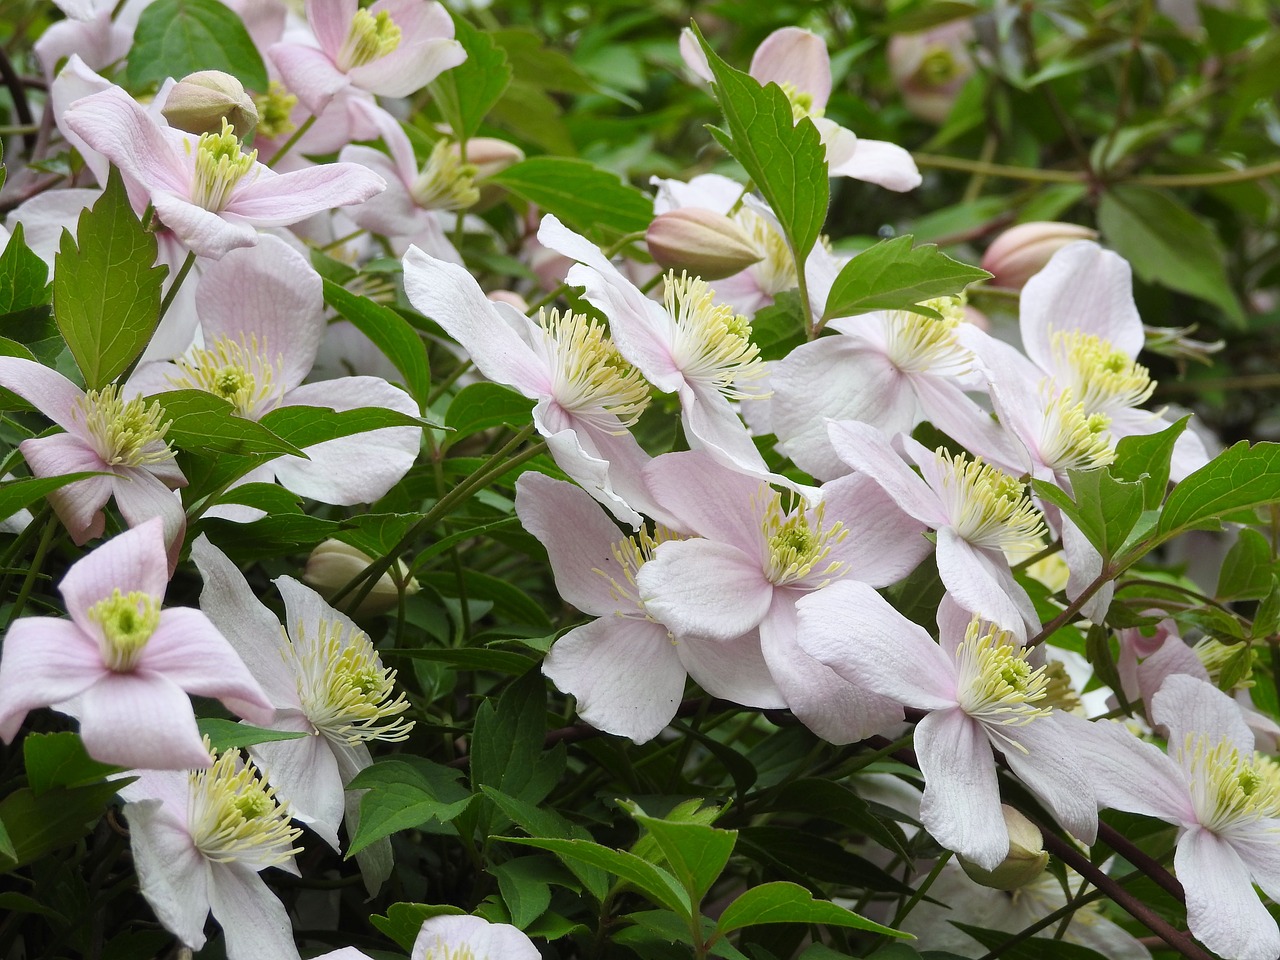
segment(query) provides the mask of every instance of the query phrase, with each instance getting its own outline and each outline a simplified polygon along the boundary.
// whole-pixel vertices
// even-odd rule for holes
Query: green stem
[[[1237,170],[1195,174],[1143,175],[1127,177],[1124,182],[1141,185],[1159,187],[1189,187],[1210,186],[1246,182],[1280,175],[1280,161],[1273,161],[1266,164]]]
[[[45,558],[54,541],[55,535],[61,524],[56,517],[50,517],[46,522],[39,544],[12,608],[6,625],[6,629],[18,618],[28,599],[41,570]]]
[[[316,121],[316,116],[312,115],[303,122],[269,160],[266,165],[273,168],[305,134]]]
[[[1046,170],[922,153],[913,153],[912,155],[918,166],[940,169],[947,169],[993,177],[1039,182],[1072,183],[1085,184],[1088,180],[1086,174],[1076,171]]]
[[[889,926],[897,928],[926,894],[929,889],[936,880],[952,855],[952,851],[944,850],[927,877],[906,902],[896,913]]]
[[[189,251],[185,259],[162,301],[160,306],[157,324],[162,321],[193,266],[197,255]]]

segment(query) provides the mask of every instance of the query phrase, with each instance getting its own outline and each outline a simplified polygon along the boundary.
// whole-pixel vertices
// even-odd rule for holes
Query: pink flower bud
[[[661,214],[653,220],[645,236],[651,256],[663,267],[686,270],[707,280],[716,280],[736,274],[762,259],[761,253],[742,229],[728,217],[703,208],[687,207]]]
[[[524,152],[515,145],[497,138],[477,137],[467,140],[466,162],[476,168],[475,179],[481,180],[491,176],[519,162],[525,158]],[[455,140],[450,146],[455,155],[460,153],[458,144]]]
[[[1097,232],[1079,225],[1059,222],[1028,222],[1011,228],[1000,235],[988,248],[983,258],[982,267],[994,275],[993,285],[1020,290],[1030,277],[1039,272],[1060,248],[1081,240],[1095,240]]]
[[[256,127],[259,118],[253,99],[247,94],[239,80],[223,71],[210,70],[196,72],[185,77],[173,87],[161,112],[171,126],[193,134],[221,133],[223,118],[234,128],[237,136],[243,139]]]

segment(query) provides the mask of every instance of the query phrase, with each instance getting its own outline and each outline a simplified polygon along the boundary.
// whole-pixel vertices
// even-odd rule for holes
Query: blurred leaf
[[[203,70],[220,70],[236,77],[245,87],[258,92],[267,92],[268,82],[266,67],[241,18],[225,5],[214,0],[157,0],[142,11],[135,28],[133,45],[128,54],[126,73],[128,83],[133,89]],[[236,131],[241,137],[248,131]]]
[[[31,733],[23,739],[23,757],[29,785],[34,796],[39,796],[54,788],[80,786],[101,781],[109,775],[120,772],[121,768],[94,760],[87,753],[79,736],[71,732],[45,734]]]
[[[1191,529],[1217,526],[1216,521],[1225,515],[1280,501],[1280,443],[1262,442],[1250,447],[1247,441],[1240,441],[1180,482],[1168,496],[1159,524],[1159,532],[1165,536]]]
[[[1042,937],[1032,937],[1000,950],[998,955],[1004,960],[1107,960],[1104,956],[1092,950],[1074,943]],[[983,947],[994,950],[1008,942],[1012,935],[1006,932],[990,930],[953,920],[953,924],[979,942]]]
[[[716,932],[722,935],[747,926],[777,923],[815,923],[866,930],[888,936],[903,937],[908,935],[874,922],[828,901],[816,901],[808,890],[798,885],[786,882],[771,882],[749,889],[726,907],[719,919]]]
[[[555,215],[573,229],[598,242],[606,243],[625,235],[644,232],[653,218],[653,203],[650,197],[587,161],[562,157],[539,156],[526,159],[492,176],[488,182],[500,185],[545,211]]]
[[[71,844],[87,833],[103,814],[108,803],[131,779],[126,779],[77,787],[57,787],[49,789],[37,796],[29,787],[13,792],[0,801],[0,822],[12,846],[15,863],[3,869],[23,866],[58,848]]]
[[[881,242],[856,256],[843,267],[832,286],[823,314],[824,319],[850,316],[876,310],[909,310],[937,317],[936,311],[915,306],[925,300],[959,294],[970,283],[991,277],[991,273],[955,260],[941,253],[936,246],[928,244],[912,249],[912,236],[906,235]]]
[[[488,112],[501,97],[512,77],[512,69],[507,62],[507,55],[491,36],[478,30],[460,16],[454,16],[455,37],[467,52],[467,58],[463,63],[439,75],[430,86],[441,113],[459,139],[469,139],[475,136]]]
[[[431,379],[424,342],[411,325],[393,310],[353,293],[326,278],[323,282],[325,301],[369,338],[402,375],[409,394],[418,402],[420,409],[424,408],[430,389]]]

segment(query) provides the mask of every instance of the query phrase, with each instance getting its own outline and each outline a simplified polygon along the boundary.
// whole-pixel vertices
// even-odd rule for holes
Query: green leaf
[[[774,82],[765,87],[749,75],[737,70],[721,59],[699,33],[698,37],[714,77],[715,91],[728,131],[709,128],[714,137],[740,163],[779,220],[797,264],[803,264],[817,240],[826,218],[829,196],[829,177],[825,150],[816,126],[807,118],[795,123],[792,107],[782,89]]]
[[[402,902],[397,902],[389,907],[385,916],[375,914],[370,917],[372,924],[381,932],[393,940],[406,952],[411,952],[423,922],[433,917],[444,915],[465,915],[465,911],[453,905],[432,905]]]
[[[241,18],[218,0],[157,0],[142,12],[134,32],[134,43],[128,54],[126,76],[129,86],[136,88],[203,70],[220,70],[236,77],[245,87],[258,92],[266,92],[269,83],[266,67]],[[248,131],[236,131],[242,135]]]
[[[348,790],[368,790],[361,799],[359,825],[346,853],[347,860],[375,841],[402,830],[413,828],[433,819],[446,823],[458,816],[472,800],[470,794],[456,782],[460,773],[422,759],[412,764],[401,760],[386,760],[374,764],[359,772],[348,785]]]
[[[300,447],[278,436],[260,423],[238,415],[229,401],[212,393],[196,389],[181,389],[158,394],[147,399],[160,404],[169,423],[166,438],[175,448],[199,455],[222,454],[248,455],[263,454],[287,454],[306,457]]]
[[[1158,433],[1123,437],[1116,444],[1116,459],[1108,468],[1111,475],[1118,480],[1142,482],[1144,491],[1144,508],[1157,509],[1164,499],[1169,478],[1171,457],[1177,440],[1186,428],[1189,420],[1187,415]]]
[[[0,519],[6,519],[25,507],[30,505],[52,492],[69,484],[103,474],[98,472],[79,472],[56,477],[40,478],[27,478],[0,484]]]
[[[422,409],[425,405],[431,382],[425,345],[413,326],[393,310],[350,292],[343,287],[327,279],[323,281],[325,301],[373,341],[380,351],[393,363],[404,378],[404,384]]]
[[[1000,951],[999,956],[1004,960],[1104,960],[1104,956],[1083,946],[1061,940],[1053,940],[1046,937],[1032,937]],[[990,950],[1001,947],[1010,940],[1011,934],[1000,931],[990,930],[953,920],[954,925]]]
[[[262,511],[270,515],[301,514],[301,497],[274,483],[255,482],[236,486],[217,497],[217,504],[237,504],[251,507]]]
[[[102,815],[108,803],[122,787],[132,781],[128,778],[86,786],[51,788],[37,796],[29,787],[7,795],[0,803],[0,820],[13,848],[14,866],[19,867],[38,859],[58,848],[71,844],[89,831]]]
[[[541,797],[523,797],[522,793],[535,779],[535,769],[541,753],[546,727],[546,683],[539,669],[535,666],[509,685],[497,699],[487,698],[477,710],[471,749],[471,778],[474,790],[489,785],[513,797],[537,802]]]
[[[644,232],[653,218],[653,202],[646,194],[623,182],[616,176],[586,161],[561,157],[539,156],[524,160],[492,176],[488,182],[495,183],[559,218],[568,226],[598,242],[609,242],[626,235]]]
[[[486,786],[481,788],[485,796],[493,802],[503,814],[531,836],[568,840],[590,840],[590,836],[585,829],[566,820],[560,813],[548,807],[522,801]],[[606,896],[609,884],[607,871],[595,866],[575,861],[565,861],[566,865],[581,882],[588,892],[600,903]]]
[[[1254,617],[1251,635],[1255,638],[1270,638],[1280,633],[1280,577],[1273,576],[1270,589],[1265,597],[1260,603]]]
[[[499,865],[491,871],[498,881],[499,890],[510,914],[512,924],[522,930],[543,914],[550,905],[551,897],[550,883],[559,878],[564,868],[550,860],[539,857],[529,856],[513,859]]]
[[[727,906],[721,915],[716,929],[718,934],[723,935],[748,926],[777,923],[815,923],[866,930],[887,936],[904,937],[908,935],[874,922],[828,901],[816,901],[808,890],[796,884],[780,881],[765,884],[749,889]]]
[[[572,861],[602,869],[632,885],[655,902],[676,912],[687,921],[692,917],[692,908],[688,895],[677,880],[669,873],[628,852],[615,850],[587,840],[564,840],[558,839],[502,837],[504,841],[543,849],[554,853],[568,864]]]
[[[1245,528],[1240,530],[1237,540],[1225,557],[1219,576],[1215,597],[1223,601],[1246,599],[1262,600],[1270,592],[1272,578],[1276,568],[1271,552],[1271,546],[1267,538],[1254,529]]]
[[[219,718],[197,718],[197,727],[202,736],[208,736],[214,750],[223,751],[263,743],[297,739],[307,736],[304,732],[273,730]]]
[[[101,781],[110,774],[121,772],[121,768],[94,760],[87,753],[79,736],[71,732],[46,734],[30,733],[23,741],[23,756],[29,785],[34,795],[38,796],[56,787],[73,787]]]
[[[637,814],[633,818],[643,825],[655,839],[672,870],[688,892],[692,903],[698,905],[720,875],[732,854],[737,838],[737,831],[725,830],[694,822],[675,822]]]
[[[51,292],[48,282],[48,267],[25,243],[23,225],[19,223],[14,226],[13,232],[0,258],[0,316],[50,304]]]
[[[1102,556],[1104,562],[1109,561],[1128,537],[1143,512],[1143,487],[1140,483],[1115,480],[1104,468],[1087,471],[1068,470],[1072,492],[1072,499],[1055,485],[1039,480],[1032,480],[1033,489],[1039,497],[1059,507],[1075,524]]]
[[[1215,526],[1218,519],[1226,515],[1280,501],[1280,443],[1262,442],[1250,447],[1247,441],[1240,441],[1180,482],[1169,495],[1160,519],[1158,530],[1164,538],[1184,530]]]
[[[443,663],[457,670],[470,671],[484,670],[512,675],[523,675],[530,669],[532,662],[528,656],[508,651],[469,647],[465,648],[422,648],[385,650],[381,652],[384,659],[400,657],[431,662]]]
[[[797,291],[790,290],[777,293],[773,303],[757,311],[751,320],[751,339],[759,349],[761,358],[765,360],[779,360],[785,357],[796,347],[806,342],[804,314]]]
[[[0,820],[0,872],[5,872],[13,868],[17,863],[18,856],[3,820]]]
[[[460,16],[454,16],[455,37],[467,52],[467,58],[463,63],[441,74],[431,85],[432,93],[442,115],[458,138],[465,140],[475,136],[484,118],[502,96],[512,78],[512,70],[505,51],[488,34],[478,30]]]
[[[906,235],[881,242],[857,255],[843,267],[833,284],[823,314],[823,319],[845,317],[876,310],[909,310],[937,317],[936,311],[916,307],[920,302],[940,297],[958,295],[970,283],[991,277],[991,273],[950,258],[932,244],[912,248],[912,236]]]
[[[119,172],[113,168],[103,193],[93,206],[80,214],[75,238],[64,228],[55,261],[53,303],[55,320],[83,376],[88,389],[100,389],[124,371],[144,349],[158,324],[162,284],[168,268],[154,265],[157,251],[156,236],[146,231],[132,210]]]
[[[478,382],[465,387],[454,397],[445,414],[445,424],[454,430],[455,434],[446,440],[450,444],[480,431],[500,426],[522,427],[530,422],[534,401],[503,385],[486,382]]]
[[[322,407],[285,406],[269,412],[259,422],[276,435],[302,448],[326,441],[388,427],[409,427],[420,428],[429,421],[409,416],[386,407],[366,407],[337,411]]]
[[[1223,245],[1212,228],[1198,218],[1173,195],[1149,187],[1121,185],[1104,192],[1098,210],[1098,223],[1106,242],[1129,261],[1140,278],[1198,298],[1218,306],[1233,324],[1243,327],[1246,317],[1227,277]]]

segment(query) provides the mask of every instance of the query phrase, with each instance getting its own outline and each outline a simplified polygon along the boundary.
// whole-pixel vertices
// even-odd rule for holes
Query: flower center
[[[274,788],[268,786],[251,762],[239,765],[236,751],[227,751],[217,756],[211,768],[190,773],[189,825],[193,844],[208,859],[217,862],[243,861],[258,869],[283,863],[301,850],[292,846],[301,834],[301,829],[292,827],[287,806],[276,802]]]
[[[401,41],[402,31],[386,10],[374,15],[362,9],[355,14],[346,38],[337,56],[337,67],[345,72],[386,56],[395,50]]]
[[[100,650],[104,664],[114,672],[127,672],[133,669],[143,649],[159,625],[160,615],[160,601],[154,596],[136,590],[123,595],[117,587],[110,596],[92,605],[87,612],[87,617],[101,628]]]
[[[921,84],[929,86],[942,86],[954,79],[961,73],[960,64],[946,46],[936,46],[929,49],[922,59],[915,77]]]
[[[768,552],[765,559],[765,576],[771,583],[780,586],[796,583],[814,577],[817,581],[805,585],[817,590],[844,575],[848,568],[847,561],[832,560],[824,564],[833,546],[844,540],[849,531],[838,521],[828,526],[824,520],[825,503],[809,511],[802,501],[797,509],[788,513],[783,504],[781,494],[762,484],[754,500]]]
[[[743,207],[734,216],[734,220],[743,229],[760,256],[760,261],[750,267],[761,291],[770,295],[797,287],[798,278],[794,260],[783,236],[767,219],[749,208]]]
[[[258,115],[257,133],[260,138],[273,139],[291,134],[297,128],[291,119],[292,110],[297,105],[297,97],[289,92],[279,81],[271,80],[267,92],[256,96],[254,100]]]
[[[424,960],[478,960],[471,946],[467,944],[453,945],[446,942],[443,936],[436,934],[435,942],[426,946],[425,952],[422,956]],[[416,956],[417,945],[415,945],[415,954]],[[481,960],[487,960],[487,956]]]
[[[1207,670],[1211,682],[1226,692],[1253,687],[1255,683],[1252,674],[1254,662],[1254,652],[1249,644],[1241,643],[1227,645],[1210,637],[1204,637],[1191,648]]]
[[[622,357],[608,336],[603,325],[581,314],[539,309],[538,323],[547,335],[552,377],[552,395],[563,408],[588,419],[593,415],[605,414],[615,416],[621,423],[601,422],[600,426],[614,433],[620,433],[636,422],[650,401],[650,387],[639,372]]]
[[[933,309],[942,314],[942,320],[907,311],[893,311],[886,314],[884,320],[887,356],[899,370],[910,373],[928,372],[944,376],[959,376],[969,372],[973,358],[972,352],[957,342],[955,329],[963,317],[963,302],[958,298],[949,297],[926,301],[922,305]]]
[[[817,119],[822,118],[825,112],[822,108],[815,108],[812,94],[799,91],[793,82],[786,81],[779,84],[791,105],[793,116],[793,122],[797,122],[806,117]]]
[[[1051,706],[1036,704],[1046,698],[1049,681],[1044,668],[1033,668],[1026,659],[1027,651],[1013,643],[1009,633],[990,625],[984,630],[980,618],[974,617],[967,628],[965,637],[956,650],[958,702],[966,714],[986,724],[1021,726],[1051,713]],[[1006,742],[1025,752],[1025,747],[1004,736]]]
[[[368,636],[335,620],[320,620],[314,638],[308,637],[304,625],[298,622],[292,636],[285,634],[293,660],[299,695],[304,714],[317,730],[329,739],[353,744],[373,740],[396,742],[406,740],[414,723],[401,717],[410,705],[402,693],[397,695],[394,686],[396,671],[383,666]]]
[[[766,372],[757,347],[750,341],[751,329],[749,321],[725,305],[715,303],[713,292],[702,279],[683,273],[677,279],[673,270],[666,274],[664,288],[664,305],[674,324],[672,354],[677,366],[687,378],[709,384],[729,399],[756,399],[764,396],[766,392],[737,385],[737,380],[755,380]]]
[[[1256,753],[1251,757],[1241,755],[1240,751],[1225,738],[1212,747],[1206,735],[1188,734],[1176,758],[1190,774],[1193,805],[1202,825],[1213,831],[1220,831],[1241,823],[1280,816],[1280,767],[1272,759]]]
[[[266,339],[259,343],[256,335],[250,335],[247,343],[242,332],[238,341],[220,337],[207,347],[191,349],[186,356],[175,361],[179,373],[166,377],[176,389],[190,388],[212,393],[229,401],[241,416],[255,420],[274,406],[279,392],[275,380],[282,375],[283,357],[278,354],[274,367],[263,359],[267,354]]]
[[[101,389],[87,391],[83,400],[78,402],[72,416],[82,416],[94,450],[107,465],[136,467],[173,461],[174,454],[164,440],[170,422],[164,420],[165,413],[157,401],[148,405],[141,397],[123,402],[118,385],[110,384]]]
[[[1148,400],[1155,387],[1146,368],[1113,347],[1111,343],[1096,336],[1078,331],[1051,332],[1051,351],[1058,379],[1078,397],[1087,413],[1106,412],[1113,409],[1134,407]]]
[[[1110,417],[1101,413],[1087,413],[1084,404],[1075,402],[1073,392],[1069,388],[1061,391],[1045,405],[1039,440],[1039,449],[1042,460],[1052,469],[1057,471],[1070,469],[1089,470],[1105,466],[1113,461],[1115,456],[1112,438],[1109,432]],[[1046,378],[1041,385],[1042,395],[1053,388],[1052,380]]]
[[[223,117],[221,134],[208,133],[201,135],[196,146],[194,174],[191,191],[192,202],[214,213],[221,212],[229,201],[232,190],[256,163],[257,151],[246,154],[242,152],[240,140],[236,137],[232,126]],[[191,149],[189,140],[186,149]]]
[[[1025,485],[979,458],[971,460],[964,454],[951,455],[942,447],[934,453],[941,471],[941,496],[957,535],[973,545],[1001,550],[1034,549],[1044,531],[1040,515],[1025,492]]]
[[[473,164],[464,164],[447,140],[442,139],[436,143],[426,163],[410,189],[411,196],[420,207],[430,210],[459,210],[472,206],[478,201],[480,194],[474,180],[478,169]]]
[[[611,547],[611,553],[619,568],[616,572],[595,567],[592,572],[603,577],[609,582],[611,594],[619,604],[618,615],[638,614],[650,619],[639,596],[636,578],[641,567],[651,559],[658,546],[668,541],[684,539],[681,535],[658,523],[652,535],[643,527],[633,536],[614,542]],[[622,607],[635,608],[626,610]]]

